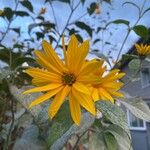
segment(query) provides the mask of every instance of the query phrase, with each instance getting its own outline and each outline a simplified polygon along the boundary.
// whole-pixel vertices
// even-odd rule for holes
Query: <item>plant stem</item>
[[[0,45],[9,31],[11,23],[12,23],[13,19],[11,19],[8,24],[7,28],[5,32],[0,40]],[[16,5],[14,11],[16,11],[19,3],[19,0],[16,2]]]
[[[88,13],[87,12],[85,13],[78,18],[74,21],[68,24],[68,25],[72,25],[76,23],[75,22],[81,19],[87,15]]]
[[[128,30],[127,35],[126,35],[122,45],[117,56],[116,63],[118,61],[120,56],[125,44],[132,29],[132,28],[129,27]],[[145,4],[147,0],[144,0],[144,1],[141,7],[139,14],[139,16],[133,27],[136,26],[142,17],[143,16],[142,12],[144,8]]]
[[[129,28],[128,31],[121,46],[121,47],[117,56],[116,63],[118,61],[122,51],[127,40],[131,30]]]
[[[64,27],[62,31],[56,44],[55,49],[57,48],[63,34],[67,27],[72,16],[74,12],[78,7],[80,4],[80,0],[79,3],[73,8],[71,8],[71,12]]]
[[[79,137],[77,134],[77,138],[78,138],[73,148],[72,149],[72,150],[76,150],[81,138],[82,138],[87,131],[88,130],[84,131]]]
[[[58,25],[55,13],[53,6],[51,2],[51,0],[48,1],[52,10],[53,16],[56,26],[57,34],[58,32],[59,36],[60,36]]]
[[[11,109],[10,107],[12,116],[11,124],[7,135],[6,143],[6,147],[4,149],[8,150],[9,148],[9,143],[11,135],[12,129],[13,129],[14,121],[14,109],[13,111],[14,107],[13,109],[14,104],[14,100],[11,96],[10,100],[11,98]]]

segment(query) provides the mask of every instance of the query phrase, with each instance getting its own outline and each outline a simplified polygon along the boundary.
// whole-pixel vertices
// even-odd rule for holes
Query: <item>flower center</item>
[[[74,75],[70,73],[71,74],[68,73],[64,73],[62,76],[62,81],[64,84],[71,85],[76,81],[76,79]]]

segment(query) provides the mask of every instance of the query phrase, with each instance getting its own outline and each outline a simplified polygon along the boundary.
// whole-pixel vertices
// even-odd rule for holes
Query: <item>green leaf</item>
[[[39,19],[43,21],[44,23],[45,18],[42,16],[37,16],[37,19]]]
[[[53,1],[57,1],[65,3],[69,3],[70,5],[70,0],[51,0]]]
[[[114,124],[119,126],[123,129],[128,133],[129,136],[130,134],[130,132],[128,127],[127,120],[126,116],[124,112],[120,107],[116,105],[111,103],[112,102],[106,101],[102,101],[102,100],[98,102],[96,106],[97,106],[97,109],[101,112],[102,112],[103,115]]]
[[[141,25],[138,25],[133,27],[133,31],[139,36],[145,39],[147,39],[148,38],[149,32],[147,28],[145,26]]]
[[[92,15],[97,7],[97,3],[96,2],[92,2],[94,3],[91,3],[89,8],[87,8],[87,10],[90,16],[91,15]]]
[[[23,11],[14,11],[14,14],[18,16],[24,17],[25,16],[29,16],[29,14],[27,12]]]
[[[83,39],[80,34],[75,34],[75,35],[80,43],[84,42],[83,41]]]
[[[31,30],[36,27],[41,26],[45,27],[47,29],[51,29],[51,28],[55,29],[55,24],[48,21],[44,21],[46,22],[39,23],[35,23],[31,24],[28,26],[28,31],[30,35]]]
[[[134,74],[136,74],[140,69],[141,62],[140,59],[134,59],[130,61],[128,65],[130,70],[133,71]]]
[[[113,134],[109,132],[105,132],[104,134],[104,138],[106,145],[107,149],[110,150],[117,150],[117,140],[116,140],[114,135]]]
[[[30,11],[33,12],[33,7],[31,2],[27,0],[22,0],[24,1],[19,2]]]
[[[111,43],[109,42],[105,42],[106,45],[111,45]]]
[[[89,136],[89,144],[88,142],[89,146],[89,148],[88,146],[89,150],[96,150],[97,148],[101,148],[101,150],[105,150],[106,147],[104,139],[103,134],[100,134],[99,131],[96,131],[96,132]]]
[[[5,48],[1,50],[0,51],[0,60],[4,62],[9,65],[9,61],[10,53],[10,49]]]
[[[56,116],[53,120],[52,126],[51,127],[49,131],[48,130],[49,134],[47,141],[49,146],[50,146],[59,138],[70,128],[73,123],[70,115],[68,102],[65,102],[60,109]]]
[[[89,35],[91,38],[92,36],[92,31],[91,27],[84,23],[85,22],[78,21],[74,24],[81,29],[85,30]]]
[[[79,32],[73,28],[71,30],[69,29],[68,28],[69,32],[70,37],[72,34],[75,34]]]
[[[26,62],[29,63],[27,62],[32,62],[32,63],[36,61],[32,58],[30,57],[19,57],[20,58],[16,58],[14,61],[13,66],[15,69],[16,67],[21,65],[25,62]]]
[[[44,34],[40,32],[36,32],[37,40],[42,39],[44,38]]]
[[[138,56],[137,55],[129,54],[124,54],[122,57],[123,60],[127,60],[138,59]]]
[[[98,33],[102,30],[104,30],[104,28],[100,27],[98,27],[96,33]]]
[[[13,12],[11,8],[7,7],[5,8],[4,9],[4,10],[2,14],[0,15],[4,17],[5,17],[10,21],[11,20],[13,16]]]
[[[38,24],[39,26],[43,26],[50,29],[52,28],[55,29],[55,24],[48,21],[44,22]]]
[[[56,40],[53,36],[49,35],[48,38],[49,36],[50,43],[53,43],[54,40],[56,43]]]
[[[13,48],[23,49],[24,45],[22,44],[17,43],[13,45]]]
[[[11,71],[8,69],[0,69],[0,82],[1,84],[3,79],[7,79],[7,76],[11,74]]]
[[[86,0],[80,0],[83,5],[84,5],[85,1]]]
[[[95,44],[101,40],[99,39],[95,39],[93,43],[94,44]]]
[[[20,28],[11,28],[11,30],[12,30],[20,35]]]
[[[119,101],[128,109],[129,109],[132,114],[134,114],[135,117],[136,115],[136,117],[144,120],[150,122],[150,110],[147,104],[140,98],[126,98],[125,100]]]
[[[130,22],[126,20],[121,19],[117,19],[117,20],[112,21],[112,23],[117,24],[124,24],[128,26],[129,26],[129,24]]]
[[[111,4],[112,0],[102,0],[105,2],[109,4]]]
[[[109,125],[106,130],[108,132],[112,133],[117,141],[118,145],[118,148],[116,149],[121,150],[132,150],[131,142],[132,144],[131,139],[131,138],[123,129],[116,125],[112,124],[113,125]]]

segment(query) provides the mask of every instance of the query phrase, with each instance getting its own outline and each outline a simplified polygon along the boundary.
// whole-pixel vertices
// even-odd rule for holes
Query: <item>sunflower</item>
[[[135,44],[136,49],[139,55],[145,56],[150,55],[150,45],[145,44],[145,45],[142,44],[138,45],[140,44]]]
[[[89,61],[85,61],[85,57],[86,57],[89,51],[89,42],[88,40],[79,45],[77,40],[74,34],[71,38],[67,48],[67,51],[64,42],[64,37],[62,41],[64,56],[64,62],[59,58],[52,47],[48,42],[44,41],[42,44],[44,51],[42,52],[38,50],[35,50],[36,60],[40,65],[43,69],[37,68],[30,68],[26,70],[26,73],[33,77],[32,81],[33,85],[36,85],[37,87],[28,90],[24,92],[25,94],[29,93],[38,92],[46,92],[36,99],[31,102],[30,107],[37,105],[49,99],[54,96],[54,98],[52,101],[48,110],[48,114],[50,118],[54,117],[65,100],[66,97],[68,97],[70,110],[73,121],[78,125],[80,124],[81,112],[81,106],[91,113],[91,114],[95,115],[95,107],[94,102],[92,99],[90,91],[89,84],[93,84],[98,82],[99,78],[91,73],[96,71],[100,66],[100,62],[93,60]]]
[[[106,73],[106,66],[103,66],[104,62],[105,61],[99,61],[101,62],[101,66],[95,73],[99,78],[100,79],[100,83],[96,84],[93,84],[91,88],[92,93],[92,97],[94,101],[103,100],[108,100],[112,102],[113,104],[114,102],[114,97],[123,97],[123,94],[117,91],[123,86],[123,83],[118,80],[120,79],[126,74],[124,73],[119,73],[120,70],[118,69],[111,70],[109,73]]]

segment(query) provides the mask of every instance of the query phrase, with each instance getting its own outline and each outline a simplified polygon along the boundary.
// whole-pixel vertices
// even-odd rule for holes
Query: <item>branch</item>
[[[122,51],[127,40],[132,28],[129,27],[127,34],[125,38],[121,47],[117,56],[116,63],[118,61]],[[137,20],[133,27],[137,25],[143,16],[142,12],[144,8],[145,4],[147,0],[144,0],[144,1],[141,7],[138,19]]]
[[[48,1],[52,10],[53,15],[56,26],[57,32],[59,35],[60,36],[58,25],[56,17],[53,6],[51,2],[51,0]]]
[[[71,7],[71,12],[67,20],[66,24],[63,29],[56,44],[55,49],[57,48],[61,38],[68,25],[71,18],[74,12],[78,7],[80,4],[80,0],[79,3],[72,9]]]
[[[68,25],[72,25],[76,23],[75,22],[81,19],[87,15],[88,15],[88,12],[85,13],[78,18],[74,21],[68,24]]]
[[[79,136],[77,136],[78,138],[73,148],[72,149],[72,150],[76,150],[77,147],[81,139],[87,131],[86,129],[85,132],[84,132]]]
[[[13,19],[12,18],[9,22],[5,32],[0,40],[0,44],[1,44],[8,32],[10,28],[11,22],[12,24]],[[19,3],[19,0],[16,2],[16,5],[14,11],[16,11]]]

